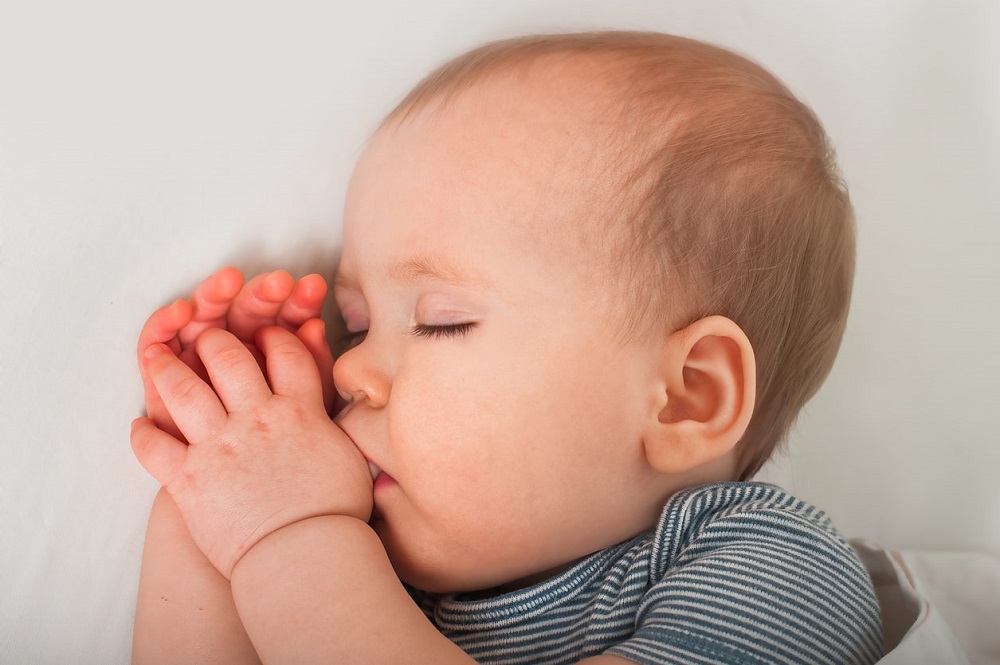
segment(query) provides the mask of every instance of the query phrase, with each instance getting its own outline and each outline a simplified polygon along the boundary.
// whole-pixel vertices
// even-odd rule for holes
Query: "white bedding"
[[[1000,615],[1000,559],[987,555],[963,552],[891,551],[869,541],[853,541],[876,585],[883,617],[883,633],[886,655],[880,662],[886,665],[973,665],[1000,663],[1000,633],[997,620]]]

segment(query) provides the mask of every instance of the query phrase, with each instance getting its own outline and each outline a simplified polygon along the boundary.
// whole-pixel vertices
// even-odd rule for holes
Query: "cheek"
[[[391,423],[392,456],[401,476],[405,497],[400,506],[393,539],[394,562],[408,561],[412,570],[433,580],[450,579],[460,588],[479,588],[484,568],[499,576],[489,584],[512,580],[537,570],[540,543],[548,542],[551,550],[542,558],[549,566],[587,551],[592,543],[579,544],[564,528],[598,513],[590,493],[615,463],[612,442],[622,442],[621,410],[607,408],[610,400],[624,397],[605,372],[611,360],[581,345],[544,347],[544,352],[500,354],[495,346],[452,356],[425,354],[411,361],[393,384]],[[462,567],[470,561],[476,564],[471,570]]]
[[[544,467],[592,447],[598,450],[612,439],[621,438],[621,407],[615,403],[626,397],[621,373],[613,371],[614,358],[594,345],[536,338],[517,344],[504,344],[489,338],[452,356],[428,353],[413,356],[405,376],[398,376],[393,388],[393,431],[409,459],[419,459],[422,467],[435,469],[490,466],[497,470],[515,467],[524,475],[533,463]]]
[[[428,353],[408,365],[406,373],[397,376],[392,388],[390,403],[390,424],[392,439],[399,449],[397,453],[404,456],[419,468],[438,469],[459,464],[464,456],[470,464],[489,452],[487,433],[495,432],[497,424],[505,420],[504,413],[509,407],[509,384],[475,354],[465,354],[458,360]]]
[[[517,393],[517,408],[522,418],[531,423],[541,437],[554,441],[568,439],[583,447],[587,441],[602,441],[613,435],[624,413],[620,404],[629,388],[627,384],[628,377],[620,371],[620,361],[612,357],[606,350],[584,340],[555,340],[550,344],[540,347],[536,353],[527,354],[519,359],[522,378]]]

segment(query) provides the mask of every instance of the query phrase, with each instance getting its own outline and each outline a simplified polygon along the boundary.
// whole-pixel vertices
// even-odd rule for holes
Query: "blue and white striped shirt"
[[[425,595],[420,604],[439,630],[480,663],[549,665],[574,662],[598,654],[613,654],[641,664],[686,663],[826,663],[847,664],[874,663],[881,656],[881,627],[878,603],[869,576],[854,551],[823,512],[766,483],[729,482],[684,490],[667,501],[656,529],[589,556],[547,582],[481,601],[454,595]]]

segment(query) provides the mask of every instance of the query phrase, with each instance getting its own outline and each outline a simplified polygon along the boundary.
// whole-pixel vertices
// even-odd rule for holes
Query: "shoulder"
[[[654,534],[650,556],[651,580],[636,620],[639,628],[629,643],[681,647],[719,662],[763,662],[780,654],[794,662],[875,662],[881,646],[879,609],[870,578],[853,549],[837,531],[825,513],[772,485],[760,483],[721,483],[686,490],[675,495],[666,504]],[[619,655],[632,655],[624,649]]]
[[[719,549],[774,549],[804,548],[809,553],[818,554],[825,552],[838,558],[842,557],[861,564],[853,550],[823,511],[771,484],[751,482],[726,482],[687,489],[672,496],[664,507],[654,534],[654,566],[661,572]]]
[[[770,579],[777,586],[794,583],[787,593],[803,592],[808,588],[835,599],[847,593],[865,604],[874,606],[874,594],[870,577],[854,550],[823,511],[773,485],[761,483],[735,482],[714,484],[686,490],[672,497],[665,506],[653,539],[652,565],[657,579],[686,570],[710,572],[719,579],[729,574],[746,579],[750,576]]]

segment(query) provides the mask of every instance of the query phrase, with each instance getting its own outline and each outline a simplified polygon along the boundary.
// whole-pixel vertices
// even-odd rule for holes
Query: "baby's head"
[[[502,77],[529,79],[555,97],[565,92],[566,132],[581,130],[576,148],[591,155],[589,214],[569,220],[592,255],[598,249],[594,271],[615,284],[605,295],[620,303],[620,318],[608,321],[629,335],[675,329],[713,313],[731,318],[748,334],[756,356],[757,388],[755,413],[742,443],[740,477],[751,477],[780,443],[803,404],[815,393],[833,364],[846,321],[854,270],[854,231],[852,210],[824,132],[813,114],[767,71],[734,53],[696,41],[662,34],[609,33],[530,37],[491,44],[456,59],[427,78],[390,114],[390,124]]]
[[[526,581],[651,527],[665,498],[687,485],[752,476],[777,446],[800,409],[830,369],[844,329],[853,272],[853,227],[850,206],[822,130],[812,114],[766,71],[732,53],[691,40],[655,34],[611,33],[529,38],[492,44],[450,62],[419,85],[383,123],[359,163],[348,194],[342,260],[334,290],[350,330],[363,332],[334,368],[338,386],[352,401],[337,419],[382,474],[376,484],[376,527],[401,577],[427,590],[470,590]]]

